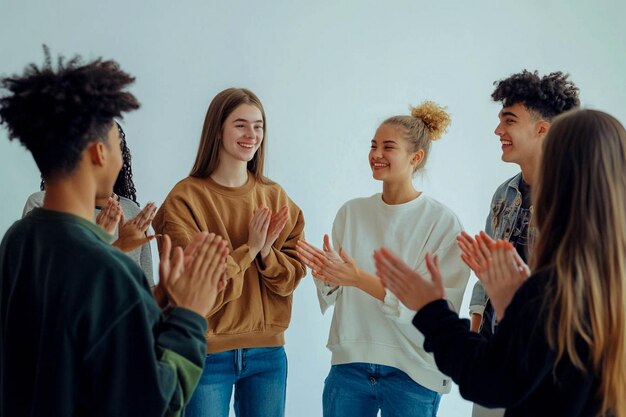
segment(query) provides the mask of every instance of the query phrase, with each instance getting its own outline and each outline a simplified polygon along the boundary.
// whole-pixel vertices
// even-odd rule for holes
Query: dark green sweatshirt
[[[131,259],[109,244],[109,236],[94,224],[73,215],[41,209],[36,209],[8,230],[0,246],[0,416],[139,416],[144,417],[178,415],[182,407],[189,399],[200,377],[206,348],[204,336],[207,324],[204,318],[186,309],[176,307],[165,318],[154,300],[142,271]]]

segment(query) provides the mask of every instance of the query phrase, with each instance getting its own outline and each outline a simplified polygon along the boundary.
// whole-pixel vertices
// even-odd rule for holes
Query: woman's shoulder
[[[452,209],[445,204],[438,200],[426,194],[422,194],[421,196],[424,200],[424,204],[429,212],[441,219],[456,223],[461,224],[459,217]]]

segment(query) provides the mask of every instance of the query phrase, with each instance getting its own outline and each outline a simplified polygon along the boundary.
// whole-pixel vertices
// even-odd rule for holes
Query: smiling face
[[[375,135],[371,142],[371,148],[369,154],[369,161],[372,172],[373,178],[379,180],[386,182],[398,182],[407,180],[411,181],[414,170],[421,159],[419,152],[410,152],[408,142],[404,137],[404,133],[401,128],[388,124],[382,124],[377,130]]]
[[[232,111],[223,124],[220,157],[220,163],[241,162],[250,162],[263,141],[263,119],[261,111],[255,106],[247,104],[241,104]]]
[[[549,126],[548,122],[536,116],[532,113],[521,103],[517,103],[511,106],[505,107],[499,112],[499,123],[494,133],[499,136],[502,148],[502,160],[506,162],[513,162],[523,167],[528,164],[537,159],[541,151],[542,140],[547,132]]]

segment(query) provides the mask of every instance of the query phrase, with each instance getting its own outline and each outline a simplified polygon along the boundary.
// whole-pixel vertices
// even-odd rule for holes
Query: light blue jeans
[[[333,365],[325,382],[323,397],[323,417],[375,417],[380,409],[382,417],[435,417],[437,412],[441,394],[426,388],[412,380],[407,374],[396,368],[382,365],[363,363],[352,363],[348,364]]]
[[[234,410],[237,417],[284,417],[285,411],[285,403],[287,368],[287,359],[283,346],[279,347],[238,349],[207,355],[201,378],[184,413],[184,417],[228,417],[230,402],[234,386],[235,390],[234,399]]]

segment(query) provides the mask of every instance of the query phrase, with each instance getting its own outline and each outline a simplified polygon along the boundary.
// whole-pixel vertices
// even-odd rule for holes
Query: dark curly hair
[[[561,72],[554,72],[540,78],[537,71],[531,72],[524,70],[520,73],[514,74],[503,80],[493,82],[496,87],[491,96],[494,101],[502,103],[505,108],[521,102],[528,109],[537,113],[550,122],[557,115],[580,106],[579,91],[573,82],[568,80],[569,75]]]
[[[0,98],[0,123],[7,125],[10,139],[18,139],[32,154],[43,178],[70,173],[76,166],[87,144],[97,138],[105,139],[114,119],[123,113],[138,108],[140,104],[132,94],[123,90],[134,81],[134,77],[122,71],[115,61],[104,61],[99,58],[84,65],[78,55],[66,62],[62,56],[58,57],[57,68],[53,68],[48,48],[44,46],[45,62],[40,69],[34,63],[27,66],[23,74],[4,78],[0,82],[0,86],[10,93]]]
[[[127,144],[125,133],[120,125],[116,121],[121,140],[120,146],[122,152],[123,164],[113,188],[113,192],[117,195],[131,200],[139,206],[136,197],[136,189],[132,177],[131,154]],[[40,190],[45,192],[45,182],[42,177],[40,185]]]
[[[134,201],[138,205],[136,197],[136,189],[132,177],[131,154],[129,148],[128,148],[125,134],[118,122],[117,125],[121,139],[121,146],[123,161],[123,165],[117,178],[113,188],[114,193],[118,195]]]

